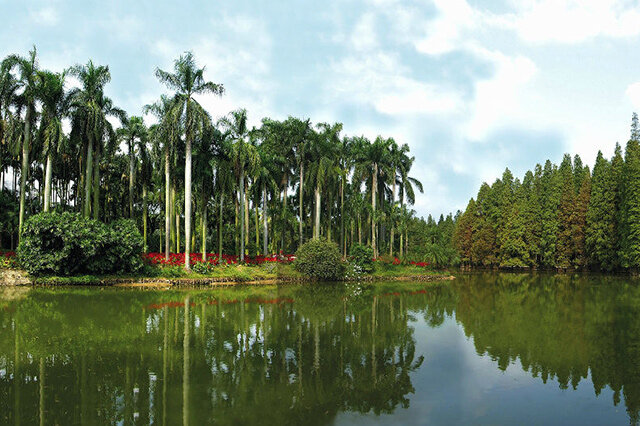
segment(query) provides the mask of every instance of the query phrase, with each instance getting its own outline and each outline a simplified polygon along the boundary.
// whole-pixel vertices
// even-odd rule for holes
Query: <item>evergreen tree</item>
[[[613,270],[617,266],[616,239],[616,183],[613,178],[611,163],[605,159],[599,150],[594,167],[591,182],[591,195],[586,214],[586,225],[585,238],[586,252],[589,259],[589,264],[600,269],[607,271]]]
[[[628,143],[625,152],[624,166],[622,173],[622,178],[624,182],[624,191],[622,201],[621,208],[621,245],[619,253],[622,266],[626,268],[636,268],[640,266],[640,142],[632,139]]]

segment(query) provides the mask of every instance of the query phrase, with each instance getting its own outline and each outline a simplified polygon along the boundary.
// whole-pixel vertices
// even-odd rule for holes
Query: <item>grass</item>
[[[133,274],[91,275],[63,276],[41,276],[34,279],[34,284],[45,285],[98,285],[104,282],[128,281],[158,279],[194,281],[211,279],[215,281],[238,282],[283,280],[287,281],[297,280],[304,281],[305,277],[290,264],[272,263],[267,263],[260,265],[238,265],[216,266],[208,270],[195,268],[188,272],[181,266],[170,266],[146,265],[140,272]],[[376,262],[372,273],[359,275],[363,279],[406,278],[424,276],[446,276],[450,275],[448,271],[429,269],[412,265],[395,265]]]

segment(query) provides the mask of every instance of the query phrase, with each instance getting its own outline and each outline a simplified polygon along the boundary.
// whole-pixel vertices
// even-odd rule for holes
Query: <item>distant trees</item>
[[[617,145],[612,159],[607,161],[599,151],[592,174],[577,155],[572,159],[567,153],[558,167],[547,161],[544,166],[537,165],[534,171],[527,172],[522,182],[513,179],[508,169],[491,187],[483,183],[476,199],[472,199],[456,224],[453,242],[464,264],[501,267],[580,268],[591,268],[606,271],[621,269],[636,269],[640,267],[640,147],[637,117],[634,113],[631,128],[631,137],[626,147],[623,158],[621,147]]]

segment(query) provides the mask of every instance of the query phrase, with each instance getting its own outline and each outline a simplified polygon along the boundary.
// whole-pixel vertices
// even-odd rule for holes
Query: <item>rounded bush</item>
[[[294,262],[294,268],[301,273],[311,278],[322,280],[338,280],[344,277],[344,267],[338,247],[335,243],[324,239],[312,239],[301,246],[296,253],[296,259]]]
[[[360,244],[354,244],[350,250],[350,258],[352,263],[360,268],[364,272],[368,273],[373,271],[373,259],[374,253],[372,248],[368,246]]]
[[[40,213],[26,220],[17,253],[19,263],[32,275],[52,274],[57,275],[70,275],[82,273],[100,274],[137,271],[143,266],[141,256],[143,240],[133,221],[121,220],[108,225],[92,219],[84,218],[77,214],[66,212],[62,213]]]

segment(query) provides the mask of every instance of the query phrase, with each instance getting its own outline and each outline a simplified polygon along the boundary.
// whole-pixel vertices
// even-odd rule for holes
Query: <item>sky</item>
[[[174,60],[185,51],[192,50],[207,80],[225,85],[224,97],[207,96],[199,99],[215,118],[240,107],[247,108],[251,125],[258,125],[263,117],[283,119],[290,115],[318,122],[343,122],[345,135],[385,136],[409,145],[416,158],[412,174],[424,184],[425,194],[418,194],[414,208],[419,216],[446,214],[464,208],[484,181],[491,183],[508,167],[517,177],[548,159],[559,164],[564,153],[579,154],[586,164],[592,165],[599,150],[611,157],[616,142],[627,143],[632,112],[640,109],[640,2],[625,0],[508,0],[498,1],[446,0],[208,1],[14,1],[0,0],[0,58],[10,53],[25,54],[36,44],[41,66],[56,71],[92,59],[94,63],[109,65],[112,79],[105,92],[131,115],[141,114],[141,108],[167,91],[154,77],[156,67],[170,71]]]

